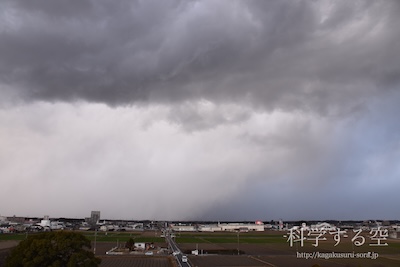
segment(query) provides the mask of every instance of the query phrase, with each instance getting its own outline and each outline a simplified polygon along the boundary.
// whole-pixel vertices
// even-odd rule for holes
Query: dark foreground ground
[[[386,265],[381,263],[367,262],[362,263],[357,261],[349,262],[342,262],[335,260],[324,260],[316,259],[310,260],[302,259],[298,259],[294,256],[287,255],[283,256],[252,256],[248,255],[232,256],[191,256],[190,259],[192,266],[205,267],[223,266],[228,267],[242,267],[246,266],[259,267],[263,266],[280,267],[311,267],[315,266],[324,267],[377,267],[398,266],[400,265]]]
[[[102,259],[101,267],[175,267],[174,258],[171,256],[113,256],[109,256],[104,253],[109,250],[114,247],[115,247],[116,243],[114,242],[101,242],[96,244],[96,256]],[[0,241],[0,267],[4,266],[5,260],[12,248],[18,244],[18,241]]]
[[[307,243],[304,248],[298,247],[290,247],[281,233],[271,232],[267,233],[251,233],[238,235],[233,233],[185,233],[177,234],[176,240],[181,250],[188,254],[190,263],[194,267],[231,267],[250,266],[257,267],[261,266],[278,267],[311,267],[315,266],[324,267],[400,267],[400,240],[386,240],[390,244],[386,247],[372,247],[367,244],[359,248],[352,247],[351,243],[344,242],[335,248],[333,241],[327,241],[316,248]],[[171,255],[156,255],[150,256],[140,255],[136,256],[130,255],[105,255],[107,251],[118,245],[122,245],[131,234],[113,233],[113,240],[110,233],[107,237],[113,241],[97,241],[96,246],[96,256],[102,259],[101,267],[177,267],[175,260]],[[358,252],[364,252],[373,251],[380,254],[378,259],[305,259],[297,256],[296,252],[332,252],[349,252],[354,250]],[[2,266],[10,247],[15,246],[19,241],[11,240],[6,241],[0,241],[0,266]],[[158,237],[154,237],[154,232],[134,235],[135,239],[146,238],[158,246],[166,247],[164,240]],[[197,249],[205,254],[197,256],[190,255],[191,251]],[[106,238],[98,234],[98,240]],[[227,253],[224,255],[214,255],[217,253]],[[92,250],[95,246],[92,237]],[[90,237],[91,233],[84,233]]]
[[[204,267],[224,266],[229,267],[249,266],[296,267],[311,267],[315,266],[324,267],[400,267],[400,239],[390,239],[382,241],[389,244],[387,246],[378,247],[369,245],[369,238],[366,239],[366,244],[360,247],[354,247],[351,242],[343,240],[339,245],[335,246],[335,241],[329,239],[320,243],[319,247],[314,247],[308,242],[304,244],[304,247],[296,246],[291,247],[284,236],[285,232],[240,233],[240,235],[229,233],[219,233],[183,233],[176,237],[180,249],[186,253],[190,253],[193,250],[197,249],[205,254],[197,256],[190,255],[189,259],[193,266]],[[321,253],[340,252],[348,253],[353,251],[356,253],[366,253],[371,252],[378,253],[379,257],[376,259],[365,258],[361,259],[349,258],[345,259],[333,258],[326,259],[322,258],[309,259],[301,258],[297,253],[304,253],[317,252]],[[220,253],[224,251],[231,254],[221,255],[212,255],[216,252]]]
[[[9,252],[9,250],[7,249],[0,249],[0,266],[3,266],[5,261],[5,259],[7,256]]]
[[[150,256],[146,257],[134,256],[101,256],[102,262],[100,266],[101,267],[156,267],[173,267],[173,259],[168,257],[156,257]]]

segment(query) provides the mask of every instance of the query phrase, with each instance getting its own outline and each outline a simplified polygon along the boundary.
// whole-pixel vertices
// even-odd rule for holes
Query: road
[[[190,267],[192,266],[188,263],[190,262],[184,262],[182,261],[182,257],[184,256],[174,240],[169,236],[171,235],[166,235],[166,239],[168,243],[171,248],[172,252],[173,251],[175,255],[176,253],[175,257],[180,267]]]

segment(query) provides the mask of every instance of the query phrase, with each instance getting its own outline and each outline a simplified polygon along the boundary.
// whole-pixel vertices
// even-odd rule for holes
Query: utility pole
[[[96,250],[97,236],[97,229],[95,229],[95,233],[94,248],[94,252],[93,250],[94,256],[96,254]]]
[[[240,247],[239,235],[239,231],[237,231],[237,242],[238,240],[237,248],[237,252],[239,256],[240,254],[240,249],[239,245]]]

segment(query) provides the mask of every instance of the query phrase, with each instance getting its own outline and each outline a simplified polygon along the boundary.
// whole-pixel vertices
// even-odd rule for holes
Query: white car
[[[187,256],[183,255],[185,256],[182,256],[182,262],[187,262],[188,260]]]
[[[144,254],[148,256],[154,255],[153,254],[153,252],[151,251],[149,251]]]

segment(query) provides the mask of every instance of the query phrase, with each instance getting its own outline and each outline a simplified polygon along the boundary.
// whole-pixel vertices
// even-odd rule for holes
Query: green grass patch
[[[27,235],[25,233],[15,234],[9,233],[11,234],[6,233],[8,234],[0,234],[0,241],[17,240],[23,240],[27,238]],[[28,234],[31,235],[33,234]]]
[[[137,242],[145,242],[164,243],[165,239],[160,237],[142,236],[142,233],[114,232],[111,233],[97,232],[97,234],[92,231],[89,232],[79,232],[92,242],[96,239],[96,242],[125,242],[132,238]],[[35,235],[37,233],[28,233],[30,234],[23,233],[18,234],[0,234],[0,241],[17,240],[22,240],[26,239],[26,237],[31,235]]]
[[[179,243],[238,243],[238,238],[237,234],[231,235],[233,234],[229,234],[221,235],[223,234],[209,235],[211,234],[205,235],[206,234],[200,235],[189,235],[187,234],[182,237],[176,237],[176,242]],[[239,235],[239,242],[242,243],[256,244],[279,243],[286,243],[286,239],[279,235],[271,235],[269,236],[265,235],[259,236],[261,235]]]
[[[176,237],[219,237],[223,238],[228,237],[237,237],[237,232],[216,232],[212,233],[208,232],[191,232],[189,233],[176,233]],[[253,237],[257,238],[262,237],[269,238],[273,237],[278,238],[283,238],[283,234],[272,234],[260,232],[245,232],[243,233],[239,233],[240,238]]]
[[[178,243],[209,243],[209,241],[207,241],[201,238],[193,237],[176,237],[175,240]]]

